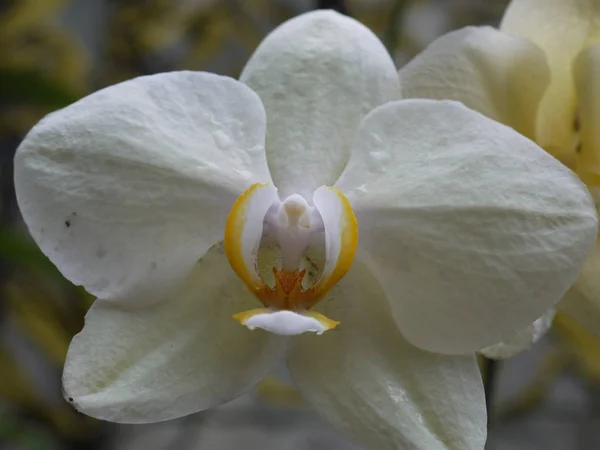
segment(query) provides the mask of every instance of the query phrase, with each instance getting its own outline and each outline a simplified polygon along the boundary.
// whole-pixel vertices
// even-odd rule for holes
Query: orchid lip
[[[263,308],[258,308],[233,315],[233,318],[249,328],[252,331],[258,328],[277,334],[287,336],[302,334],[306,332],[313,332],[319,335],[336,327],[340,323],[332,320],[321,314],[314,311],[303,311],[275,310]]]
[[[234,317],[249,328],[261,328],[280,334],[290,334],[289,329],[312,331],[319,334],[338,325],[331,320],[310,310],[327,294],[348,271],[352,263],[357,245],[358,233],[357,222],[349,202],[339,190],[329,187],[320,187],[314,195],[320,199],[312,207],[301,195],[293,194],[280,202],[275,186],[257,183],[251,186],[237,199],[230,212],[225,229],[225,250],[231,267],[265,308],[262,312],[254,312],[248,316],[244,312]],[[275,283],[270,287],[258,273],[256,258],[265,225],[274,236],[282,254],[282,268],[272,267]],[[326,261],[321,274],[311,287],[305,288],[303,282],[306,276],[306,270],[300,267],[312,234],[325,231]],[[275,320],[287,321],[291,327],[272,325]],[[286,311],[295,315],[279,314]]]

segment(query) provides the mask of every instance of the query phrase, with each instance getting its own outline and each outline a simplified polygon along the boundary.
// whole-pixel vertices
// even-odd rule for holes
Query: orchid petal
[[[546,53],[551,73],[551,82],[540,104],[536,142],[556,157],[561,158],[567,157],[573,150],[574,131],[577,103],[573,73],[573,62],[581,50],[590,45],[600,41],[600,3],[595,0],[513,0],[506,11],[501,24],[500,30],[511,35],[529,39]]]
[[[282,199],[292,194],[299,194],[308,200],[319,186],[334,184],[348,160],[353,135],[362,118],[374,107],[399,98],[399,82],[393,62],[382,43],[370,30],[355,20],[332,11],[317,11],[304,14],[286,22],[266,37],[250,59],[239,78],[259,94],[267,113],[267,157],[273,179]]]
[[[535,138],[536,115],[539,103],[549,82],[549,71],[544,53],[536,46],[525,39],[510,36],[490,27],[467,27],[460,30],[451,32],[437,39],[399,71],[403,98],[423,98],[460,101],[467,106],[493,119],[510,126],[531,139]]]
[[[360,238],[356,258],[367,262],[385,290],[395,319],[404,335],[414,344],[428,350],[449,353],[471,352],[501,341],[528,325],[557,302],[574,281],[596,239],[597,218],[592,199],[584,185],[569,169],[517,132],[455,102],[424,100],[403,100],[378,107],[361,124],[349,164],[336,185],[349,199],[358,220]]]
[[[194,267],[185,281],[161,300],[145,307],[134,306],[139,302],[120,302],[97,300],[88,313],[84,328],[73,340],[69,349],[63,376],[65,396],[79,411],[100,419],[126,423],[145,423],[172,419],[212,407],[233,399],[250,388],[277,365],[283,356],[286,341],[279,336],[261,331],[250,332],[231,318],[232,314],[256,305],[256,300],[229,267],[222,245],[212,247]]]
[[[152,302],[184,277],[208,248],[222,239],[227,215],[236,198],[252,183],[270,181],[264,150],[265,114],[259,98],[246,86],[232,79],[207,73],[175,72],[138,78],[102,90],[48,116],[32,129],[19,147],[15,160],[15,187],[20,208],[31,234],[42,250],[68,279],[101,298],[142,298]]]
[[[482,382],[474,355],[464,356],[451,356],[425,352],[411,345],[397,329],[380,285],[370,271],[363,264],[355,263],[349,273],[316,309],[341,321],[339,327],[321,336],[302,335],[291,341],[288,364],[293,380],[306,400],[338,430],[369,449],[483,450],[486,434],[486,413]]]

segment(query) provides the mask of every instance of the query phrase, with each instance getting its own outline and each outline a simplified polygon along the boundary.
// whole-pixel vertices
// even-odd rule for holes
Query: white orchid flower
[[[489,117],[508,125],[534,141],[577,173],[587,185],[596,202],[596,208],[600,207],[600,80],[600,2],[593,0],[513,0],[506,11],[499,30],[489,27],[468,27],[440,37],[400,71],[403,97],[457,100]],[[590,255],[579,277],[557,308],[570,315],[591,331],[600,334],[600,242]]]
[[[570,171],[528,139],[458,103],[423,100],[400,101],[397,71],[381,42],[363,25],[339,14],[321,11],[302,15],[281,25],[264,40],[243,70],[241,81],[202,72],[178,72],[142,77],[101,90],[42,120],[23,141],[15,159],[15,181],[19,205],[33,238],[67,278],[98,297],[69,349],[63,379],[66,396],[80,411],[105,420],[134,423],[168,420],[218,405],[246,392],[285,357],[294,381],[307,400],[339,430],[371,449],[482,449],[485,441],[485,403],[474,351],[509,336],[551,307],[573,282],[595,238],[597,220],[586,188]]]

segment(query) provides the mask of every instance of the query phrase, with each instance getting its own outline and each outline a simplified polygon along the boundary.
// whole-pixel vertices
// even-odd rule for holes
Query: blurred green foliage
[[[21,69],[7,68],[0,70],[0,102],[4,105],[15,105],[24,104],[33,105],[51,108],[58,108],[75,101],[79,98],[63,86],[47,78],[40,72],[30,69]]]

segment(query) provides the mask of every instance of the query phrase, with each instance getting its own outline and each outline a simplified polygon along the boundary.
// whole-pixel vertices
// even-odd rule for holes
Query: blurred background
[[[349,0],[343,1],[279,0],[0,0],[0,449],[23,450],[188,450],[269,449],[280,450],[359,449],[329,428],[301,400],[287,381],[283,371],[267,378],[254,392],[225,406],[182,419],[153,425],[124,426],[100,422],[77,413],[62,399],[60,381],[63,362],[70,339],[83,325],[83,316],[94,299],[62,278],[29,238],[20,218],[14,195],[12,167],[15,150],[27,130],[46,114],[98,89],[138,75],[181,69],[204,70],[237,77],[251,52],[269,31],[288,18],[318,7],[335,7],[363,22],[379,35],[400,67],[440,34],[467,25],[497,25],[508,0]],[[600,341],[559,315],[550,334],[531,350],[503,363],[482,362],[491,410],[488,449],[600,450]]]

